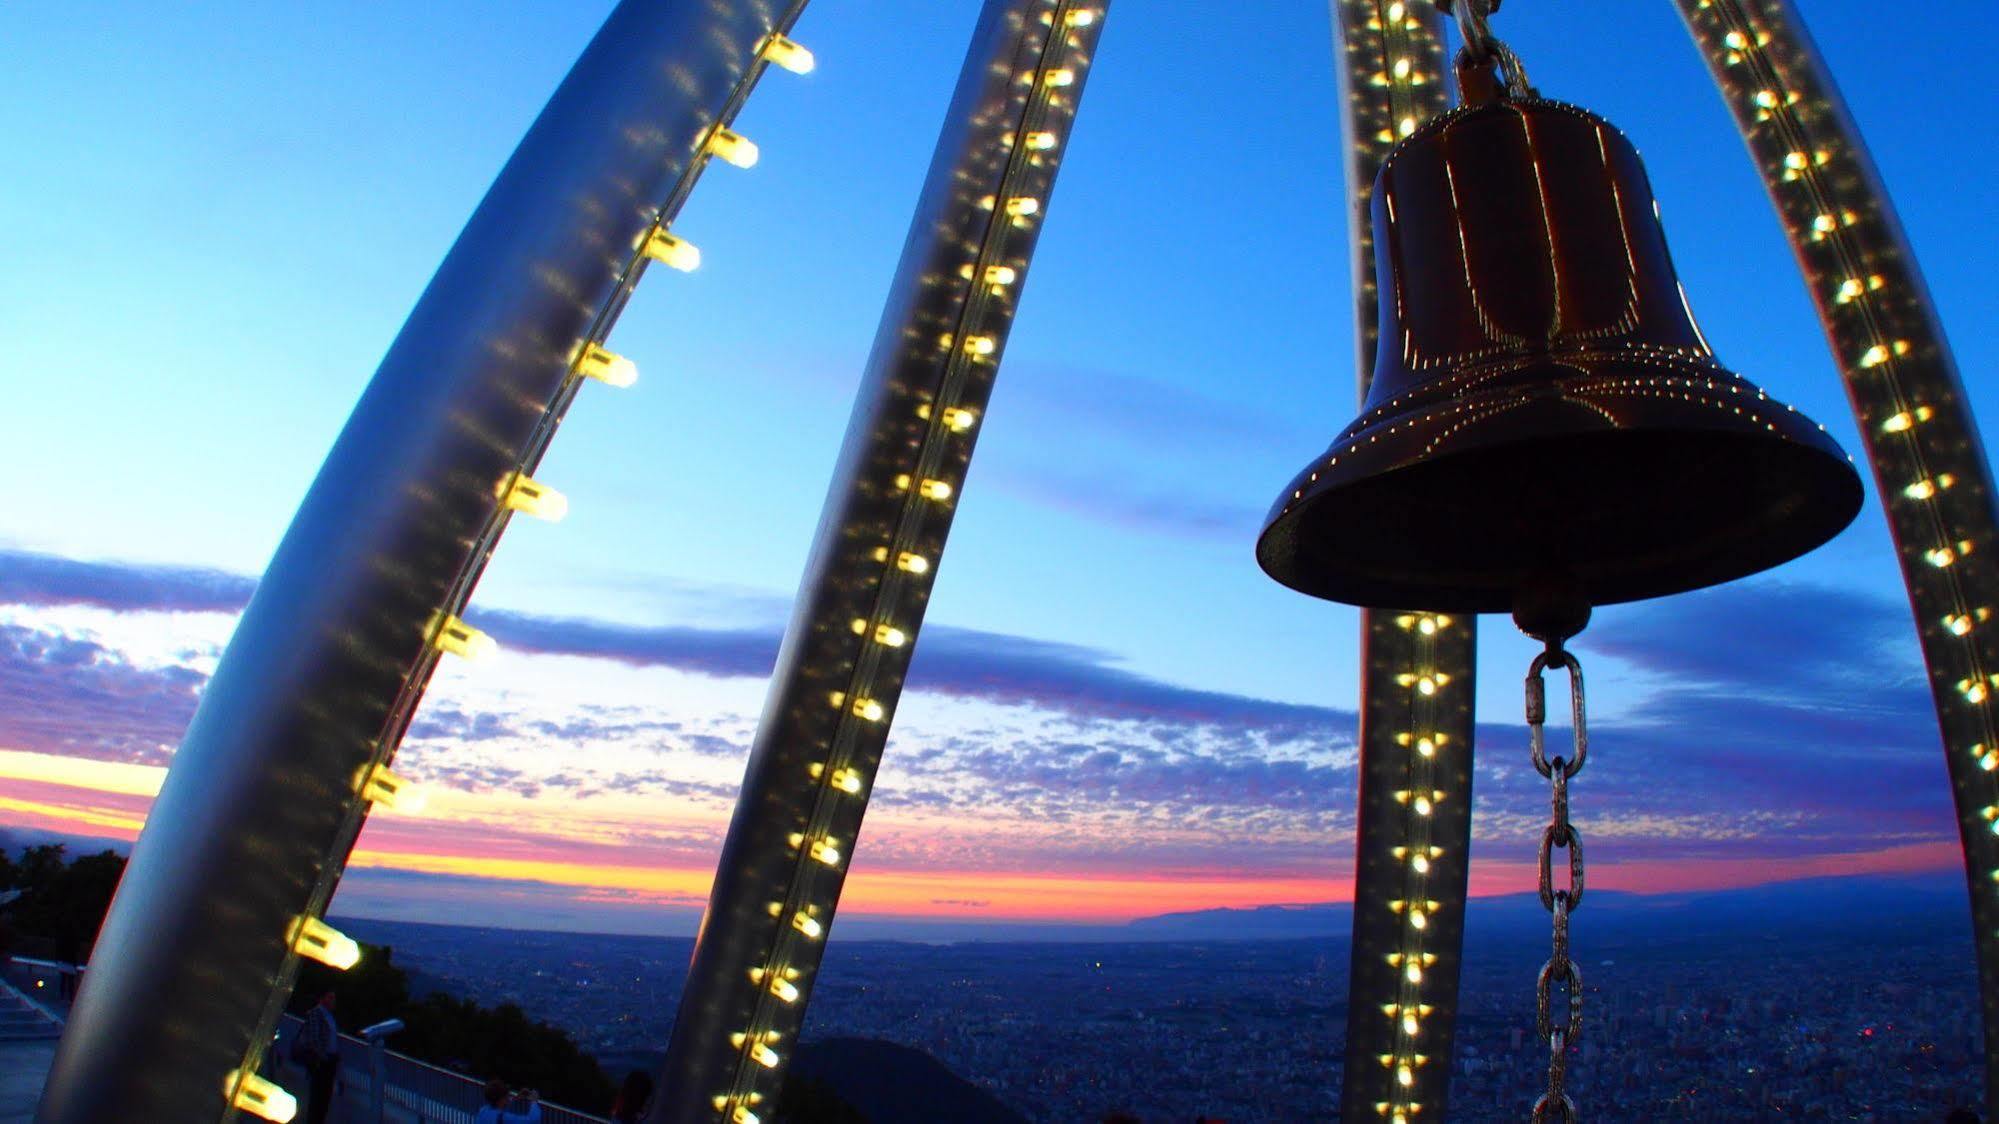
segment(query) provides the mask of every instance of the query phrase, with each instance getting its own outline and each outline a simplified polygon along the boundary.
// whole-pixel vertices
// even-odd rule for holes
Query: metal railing
[[[382,1039],[366,1039],[342,1033],[341,1096],[347,1106],[345,1120],[373,1124],[472,1124],[482,1103],[486,1082],[389,1050]],[[608,1118],[542,1101],[541,1124],[610,1124]],[[303,1098],[307,1084],[302,1067],[274,1059],[272,1066],[284,1076],[280,1082]],[[280,1040],[288,1043],[302,1024],[299,1018],[286,1014],[281,1021]],[[282,1052],[273,1050],[268,1056],[277,1059]]]

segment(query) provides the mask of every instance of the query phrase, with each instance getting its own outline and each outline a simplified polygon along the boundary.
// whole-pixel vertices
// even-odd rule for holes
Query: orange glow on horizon
[[[478,912],[479,880],[532,882],[572,892],[578,902],[607,901],[681,908],[704,905],[726,816],[693,810],[664,823],[652,801],[614,796],[592,799],[589,817],[572,815],[574,804],[517,795],[432,788],[433,799],[422,816],[375,816],[349,863],[353,868],[412,872],[467,879],[467,886],[440,889],[439,910]],[[1327,861],[1342,877],[1312,877],[1223,866],[1153,873],[968,869],[945,863],[920,868],[873,865],[866,860],[865,842],[841,903],[847,915],[939,920],[1116,924],[1159,913],[1341,902],[1352,897],[1344,862]],[[133,840],[164,777],[164,768],[0,750],[0,810],[17,826],[88,836]],[[1952,841],[1934,841],[1853,853],[1757,858],[1592,860],[1591,886],[1649,894],[1727,890],[1792,879],[1847,875],[1916,873],[1957,868],[1961,853]],[[1531,863],[1485,861],[1474,866],[1469,890],[1476,898],[1532,889],[1536,872]],[[643,831],[664,841],[633,844],[632,834]]]

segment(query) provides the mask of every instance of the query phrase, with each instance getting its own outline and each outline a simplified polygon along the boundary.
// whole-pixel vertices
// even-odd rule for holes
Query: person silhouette
[[[292,1047],[292,1057],[308,1074],[308,1093],[307,1124],[324,1124],[331,1108],[339,1064],[340,1035],[334,1012],[336,997],[334,992],[326,990],[306,1016]]]
[[[628,1072],[614,1101],[610,1113],[611,1119],[619,1124],[638,1124],[649,1105],[654,1086],[650,1076],[643,1071],[637,1069]]]

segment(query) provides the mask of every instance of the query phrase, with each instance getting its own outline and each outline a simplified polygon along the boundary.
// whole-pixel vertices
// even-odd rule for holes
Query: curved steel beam
[[[986,0],[952,100],[867,366],[755,740],[648,1119],[654,1124],[722,1120],[751,1124],[771,1109],[795,1044],[1007,335],[1083,85],[1107,0]]]
[[[1890,198],[1820,54],[1789,0],[1674,0],[1735,119],[1785,228],[1842,375],[1897,551],[1930,677],[1965,855],[1985,1029],[1987,1111],[1999,1112],[1999,870],[1999,723],[1992,708],[1999,691],[1999,531],[1992,480],[1953,355]]]
[[[1369,609],[1362,614],[1358,819],[1342,1116],[1346,1121],[1442,1119],[1447,1113],[1467,884],[1471,800],[1475,619]],[[1364,402],[1375,363],[1378,302],[1370,205],[1375,173],[1394,142],[1449,106],[1441,19],[1433,5],[1395,0],[1333,0],[1343,101],[1359,396]]]
[[[136,846],[46,1085],[37,1119],[45,1124],[231,1119],[239,1109],[281,1117],[291,1097],[254,1076],[296,969],[296,948],[337,956],[338,936],[300,930],[321,916],[371,803],[392,797],[401,782],[386,770],[441,650],[473,651],[483,639],[456,619],[511,511],[547,498],[518,481],[534,467],[583,375],[626,381],[631,369],[598,348],[664,231],[711,153],[724,156],[733,135],[722,131],[762,70],[768,35],[788,28],[803,2],[623,0],[590,44],[500,174],[426,289],[350,417],[272,560],[207,689]]]

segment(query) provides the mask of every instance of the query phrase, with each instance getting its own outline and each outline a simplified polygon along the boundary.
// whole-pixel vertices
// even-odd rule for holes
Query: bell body
[[[1364,411],[1278,498],[1257,546],[1260,565],[1280,582],[1315,596],[1366,606],[1485,612],[1510,611],[1520,590],[1554,576],[1597,604],[1665,595],[1745,576],[1801,555],[1838,533],[1858,511],[1863,492],[1848,459],[1821,428],[1717,363],[1692,317],[1673,270],[1647,179],[1631,142],[1606,121],[1574,106],[1536,99],[1500,99],[1440,116],[1402,142],[1382,165],[1372,198],[1381,316],[1376,369]]]

